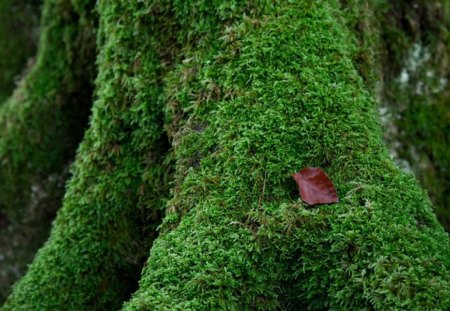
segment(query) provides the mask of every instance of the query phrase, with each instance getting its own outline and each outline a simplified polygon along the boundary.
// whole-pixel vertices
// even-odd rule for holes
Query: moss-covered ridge
[[[92,85],[95,72],[95,35],[96,20],[90,1],[79,2],[74,6],[67,0],[47,1],[43,9],[39,50],[34,64],[10,98],[0,106],[0,212],[3,218],[7,218],[8,225],[0,231],[0,302],[5,299],[11,285],[24,271],[38,249],[47,238],[51,222],[63,196],[65,180],[68,176],[68,166],[72,160],[87,123],[92,99]]]
[[[139,271],[155,233],[164,198],[168,189],[167,182],[170,169],[161,165],[165,151],[168,147],[163,131],[163,105],[167,101],[162,88],[164,76],[183,56],[189,45],[207,45],[209,41],[204,39],[204,35],[212,32],[211,36],[233,17],[234,5],[221,3],[221,15],[214,14],[217,3],[188,3],[181,1],[174,4],[163,1],[131,4],[127,1],[107,1],[99,3],[98,9],[100,16],[98,44],[100,53],[97,61],[99,68],[96,96],[90,127],[79,149],[77,159],[73,167],[73,176],[67,187],[64,203],[54,224],[50,239],[37,255],[26,276],[18,284],[2,310],[109,309],[119,305],[135,288]]]
[[[392,164],[382,143],[373,95],[353,65],[360,50],[344,22],[345,16],[336,2],[302,1],[272,5],[258,2],[200,1],[169,1],[135,2],[110,0],[97,3],[100,18],[97,90],[91,125],[79,150],[62,209],[57,217],[50,240],[38,254],[27,275],[19,282],[2,310],[115,309],[134,290],[140,262],[151,242],[167,190],[166,165],[175,160],[175,179],[160,237],[153,246],[137,292],[124,310],[281,309],[372,309],[447,309],[449,304],[449,253],[448,238],[437,223],[428,200],[412,177],[399,170]],[[340,204],[308,208],[299,201],[290,174],[305,166],[319,166],[325,169],[336,185],[341,198]],[[174,150],[167,156],[162,121],[164,104],[166,108],[166,129]]]
[[[60,174],[64,166],[72,159],[76,148],[83,135],[91,104],[92,81],[94,74],[95,38],[93,34],[95,23],[91,5],[87,3],[82,4],[82,8],[73,7],[67,0],[59,0],[46,3],[42,19],[42,31],[36,63],[9,100],[4,103],[0,110],[0,156],[1,164],[0,177],[2,181],[0,188],[0,207],[3,212],[7,213],[11,221],[23,218],[23,211],[31,204],[36,204],[36,199],[33,195],[33,188],[45,188],[44,180],[52,174]],[[40,196],[36,192],[34,196]]]
[[[103,1],[98,3],[97,11],[100,17],[97,42],[99,51],[97,58],[98,69],[96,96],[89,127],[79,148],[77,156],[71,170],[72,177],[66,188],[63,204],[54,223],[50,238],[37,254],[27,273],[17,284],[2,310],[115,310],[135,288],[140,269],[160,218],[161,204],[167,190],[165,185],[168,172],[161,166],[161,160],[167,147],[163,134],[162,119],[162,103],[160,88],[162,75],[170,59],[170,53],[164,53],[172,48],[169,15],[154,7],[154,15],[150,5],[141,2],[132,4],[128,1]],[[166,41],[160,43],[152,33],[166,33]],[[154,25],[158,25],[166,31],[156,31]],[[53,8],[53,2],[49,0],[46,5]],[[153,16],[158,20],[152,23]]]
[[[303,307],[311,309],[405,309],[444,310],[450,307],[450,251],[448,237],[437,222],[426,194],[419,187],[412,176],[393,165],[383,144],[374,99],[354,67],[353,60],[358,52],[353,35],[340,22],[341,14],[336,2],[298,1],[294,3],[260,7],[262,14],[256,17],[251,16],[228,28],[220,39],[210,44],[211,48],[193,51],[174,74],[191,73],[189,80],[171,79],[165,89],[168,98],[173,98],[186,118],[179,125],[173,141],[176,164],[176,182],[174,196],[168,203],[168,214],[163,222],[162,234],[154,243],[137,292],[123,310],[278,309],[297,309]],[[341,197],[340,204],[308,208],[296,198],[290,174],[305,166],[323,167],[333,180]],[[177,117],[170,112],[168,119],[179,122]]]

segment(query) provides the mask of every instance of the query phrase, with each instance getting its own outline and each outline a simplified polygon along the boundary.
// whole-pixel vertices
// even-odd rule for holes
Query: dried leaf
[[[339,201],[336,190],[332,182],[328,177],[324,171],[319,168],[309,167],[303,169],[297,173],[292,175],[293,179],[297,182],[299,189],[301,199],[305,202],[310,205],[323,204],[335,203]]]

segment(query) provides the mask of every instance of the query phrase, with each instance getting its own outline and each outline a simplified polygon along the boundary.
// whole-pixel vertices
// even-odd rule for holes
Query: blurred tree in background
[[[40,7],[41,1],[16,1],[2,0],[0,3],[0,67],[0,102],[5,101],[12,91],[26,67],[32,65],[33,61],[32,56],[34,56],[37,45]]]

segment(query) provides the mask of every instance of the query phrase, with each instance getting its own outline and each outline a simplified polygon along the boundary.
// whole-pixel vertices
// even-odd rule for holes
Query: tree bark
[[[232,2],[174,1],[131,2],[126,0],[105,0],[98,3],[99,24],[96,92],[90,126],[79,148],[63,203],[46,244],[37,254],[27,273],[17,284],[2,310],[108,310],[120,307],[135,289],[142,260],[152,246],[137,290],[123,310],[303,309],[448,309],[450,305],[450,249],[448,237],[437,221],[428,198],[411,175],[394,165],[383,142],[377,111],[375,84],[377,55],[365,53],[379,44],[378,29],[369,29],[367,35],[357,34],[353,26],[363,12],[376,16],[384,11],[384,2],[293,1],[274,4],[243,1]],[[290,175],[304,167],[322,167],[332,179],[340,197],[340,203],[310,207],[300,200]],[[152,245],[164,206],[167,212]]]

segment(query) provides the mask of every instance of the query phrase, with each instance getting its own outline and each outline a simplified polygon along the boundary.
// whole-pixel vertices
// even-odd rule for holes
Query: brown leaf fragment
[[[339,202],[336,190],[332,182],[323,170],[319,168],[309,167],[303,169],[297,173],[291,175],[298,185],[301,199],[309,205],[326,204]]]

